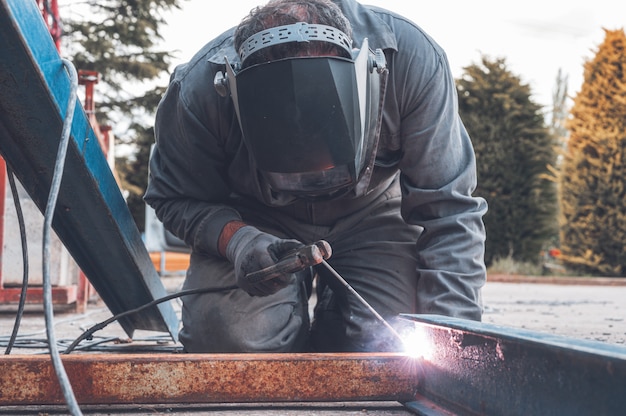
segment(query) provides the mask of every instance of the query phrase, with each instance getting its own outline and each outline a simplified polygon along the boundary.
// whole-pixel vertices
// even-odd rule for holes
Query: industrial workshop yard
[[[160,302],[167,293],[174,294],[181,290],[186,263],[167,268],[167,258],[149,258],[149,252],[176,248],[152,247],[136,227],[116,174],[113,130],[97,122],[93,88],[99,73],[80,69],[60,53],[59,15],[55,1],[0,0],[0,184],[5,184],[0,201],[0,235],[3,264],[0,277],[0,349],[6,351],[0,361],[0,415],[201,415],[385,415],[460,416],[493,415],[522,416],[575,416],[623,414],[626,406],[626,312],[622,306],[626,293],[626,279],[533,278],[491,275],[484,291],[484,323],[437,315],[403,315],[401,329],[390,326],[356,291],[350,291],[405,347],[403,352],[186,354],[175,340],[181,313],[181,301]],[[281,274],[320,264],[331,252],[316,243],[277,261]],[[17,295],[28,286],[27,306],[16,335]],[[44,213],[43,228],[39,223],[19,220],[21,211],[30,220]],[[383,53],[372,60],[383,75]],[[16,177],[23,190],[13,185],[10,194],[5,192]],[[20,268],[17,247],[22,247],[24,267]],[[84,86],[84,105],[79,104],[79,86]],[[42,264],[41,276],[29,273]],[[29,282],[18,279],[23,271]]]
[[[626,297],[626,280],[614,279],[531,278],[515,276],[492,276],[483,291],[485,309],[484,322],[498,325],[619,345],[626,345],[626,309],[623,302]],[[162,414],[195,415],[208,413],[218,415],[359,415],[407,415],[414,414],[400,403],[392,401],[377,402],[358,402],[276,403],[244,404],[228,403],[169,405],[107,405],[87,406],[82,409],[85,414],[100,415],[147,415]],[[78,314],[68,309],[59,309],[55,314],[57,340],[67,340],[66,344],[74,340],[87,329],[111,316],[109,310],[97,299],[89,304],[85,313]],[[157,353],[177,350],[181,347],[171,343],[161,334],[137,332],[133,342],[126,344],[118,342],[127,338],[121,327],[115,323],[111,324],[95,334],[95,340],[109,337],[121,340],[103,344],[102,348],[106,353],[108,348],[121,348],[125,351],[142,352],[153,350]],[[45,339],[44,320],[39,305],[30,305],[21,325],[19,342],[12,354],[32,354],[39,351],[36,343],[27,348],[25,342]],[[67,414],[63,406],[0,407],[0,415],[37,414]],[[5,306],[0,315],[0,334],[5,342],[12,329],[14,314],[12,308]],[[182,273],[178,272],[162,277],[168,292],[179,291],[183,278]],[[176,312],[180,314],[180,304],[174,300]]]

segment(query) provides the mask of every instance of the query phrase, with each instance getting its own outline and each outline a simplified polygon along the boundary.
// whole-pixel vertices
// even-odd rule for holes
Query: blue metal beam
[[[416,401],[404,404],[419,415],[440,415],[444,414],[475,415],[544,416],[611,415],[626,414],[626,347],[618,345],[572,338],[440,316],[405,315],[413,323],[417,341],[414,352],[424,356],[415,363],[418,381]],[[423,406],[423,398],[448,412],[436,412],[431,405]]]
[[[148,253],[82,107],[77,105],[74,115],[64,173],[52,227],[110,310],[115,314],[138,307],[167,294]],[[45,210],[70,89],[70,80],[37,6],[35,0],[0,0],[0,152],[40,210]],[[170,303],[162,303],[143,312],[122,318],[119,323],[130,337],[136,329],[171,333],[173,339],[177,337],[178,319]]]

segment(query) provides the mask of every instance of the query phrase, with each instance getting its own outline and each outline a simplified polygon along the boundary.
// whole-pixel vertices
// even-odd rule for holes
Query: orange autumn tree
[[[559,177],[560,225],[560,236],[563,262],[571,269],[587,274],[626,277],[626,39],[623,30],[605,30],[605,38],[593,58],[584,64],[584,81],[575,99],[567,125],[570,135],[564,155]]]

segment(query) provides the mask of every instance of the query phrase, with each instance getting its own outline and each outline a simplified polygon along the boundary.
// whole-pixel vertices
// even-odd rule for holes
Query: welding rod
[[[322,264],[336,277],[338,281],[364,305],[376,318],[378,320],[389,329],[390,332],[399,340],[403,343],[403,340],[399,333],[367,302],[337,271],[324,260],[322,260]]]

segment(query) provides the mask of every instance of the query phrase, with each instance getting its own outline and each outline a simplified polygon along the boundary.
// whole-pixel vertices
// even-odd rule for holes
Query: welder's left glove
[[[256,272],[267,267],[272,266],[289,252],[304,246],[299,241],[282,239],[270,234],[261,231],[251,226],[244,226],[235,232],[226,246],[225,255],[233,264],[237,283],[240,287],[252,296],[267,296],[276,292],[295,281],[295,275],[290,273],[286,274],[277,272],[266,280],[257,282],[252,282],[245,277],[250,273]]]

